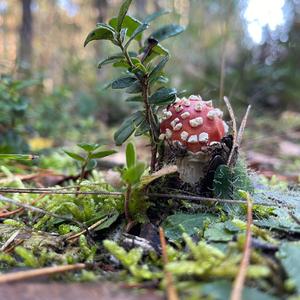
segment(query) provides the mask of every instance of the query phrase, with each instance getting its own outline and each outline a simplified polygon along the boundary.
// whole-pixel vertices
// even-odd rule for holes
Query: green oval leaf
[[[152,104],[159,105],[164,104],[171,103],[176,97],[177,90],[174,88],[162,88],[158,90],[155,93],[149,97],[149,103]]]
[[[113,150],[104,150],[102,151],[96,152],[91,154],[89,157],[89,158],[96,159],[104,158],[104,157],[117,153],[117,151]]]
[[[177,35],[181,33],[185,30],[184,27],[181,26],[176,24],[171,24],[160,28],[156,31],[152,33],[151,37],[155,39],[160,42],[166,39]]]
[[[133,96],[126,99],[125,101],[128,102],[143,102],[143,97],[140,95],[136,95],[138,96]]]
[[[111,84],[112,89],[121,89],[129,87],[138,80],[134,77],[130,76],[125,76],[127,77],[121,77],[112,82],[112,86]]]
[[[129,70],[130,66],[127,60],[126,59],[122,59],[118,61],[117,61],[112,65],[115,67],[119,67],[128,68]],[[132,63],[136,66],[137,69],[141,63],[139,59],[135,57],[134,57],[132,58],[131,59]]]
[[[153,21],[159,17],[169,13],[171,12],[168,10],[160,10],[150,15],[145,18],[144,23],[149,23]]]
[[[96,26],[98,27],[97,28],[90,32],[85,40],[84,45],[84,47],[90,42],[94,40],[114,40],[114,31],[109,27],[105,24],[100,24]]]
[[[88,152],[91,152],[95,150],[100,147],[100,144],[83,143],[78,143],[80,144],[77,144],[77,146]]]
[[[122,123],[119,129],[115,132],[114,137],[115,142],[118,146],[123,144],[132,134],[136,128],[140,125],[143,120],[145,119],[144,114],[142,111],[137,111],[137,112],[133,114]]]
[[[145,119],[139,126],[136,131],[134,135],[135,136],[140,136],[147,133],[148,131],[149,133],[150,127],[147,121]]]
[[[126,89],[126,93],[130,94],[134,94],[139,93],[142,91],[142,87],[139,81],[136,81],[136,82],[132,84],[129,88]]]
[[[127,168],[133,167],[136,163],[136,151],[134,146],[133,143],[128,143],[126,149],[126,162]]]
[[[86,165],[86,170],[89,171],[94,170],[92,169],[96,168],[97,164],[97,161],[95,159],[91,159],[90,161],[89,159],[87,166]]]
[[[210,220],[210,221],[214,221],[218,218],[214,215],[209,213],[196,213],[194,214],[180,213],[168,216],[163,222],[162,227],[164,228],[166,237],[173,241],[178,241],[182,239],[182,233],[185,232],[190,235],[194,234],[200,230],[204,228],[206,222]]]
[[[144,23],[142,24],[134,31],[125,45],[125,49],[127,49],[132,40],[136,39],[139,34],[140,36],[142,32],[146,30],[149,26],[147,23]]]
[[[126,35],[129,37],[133,34],[133,32],[143,23],[138,20],[130,16],[126,15],[123,22],[122,27],[127,29]],[[115,17],[109,21],[109,25],[116,30],[117,30],[117,18]],[[137,35],[135,39],[137,40],[141,40],[141,34],[139,35]]]
[[[78,161],[85,161],[85,158],[73,152],[68,151],[64,150],[65,153],[72,158]]]
[[[133,166],[123,171],[122,176],[123,180],[128,183],[133,185],[139,182],[144,172],[146,167],[145,163],[141,162],[137,162],[136,165]]]
[[[121,6],[119,12],[117,20],[117,30],[120,31],[122,27],[124,19],[132,2],[132,0],[125,0]]]
[[[160,73],[168,61],[169,60],[169,56],[167,56],[163,58],[152,70],[149,75],[150,82]]]
[[[118,54],[114,55],[102,60],[98,63],[98,67],[99,69],[103,66],[105,65],[114,63],[124,58],[124,55],[122,54]]]

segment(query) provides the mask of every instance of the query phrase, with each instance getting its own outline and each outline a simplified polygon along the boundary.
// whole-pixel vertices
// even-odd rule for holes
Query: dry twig
[[[15,239],[18,236],[20,232],[20,230],[18,230],[14,232],[9,238],[2,246],[0,249],[0,251],[5,251],[8,247]]]
[[[251,106],[250,104],[247,108],[246,112],[241,123],[237,136],[237,146],[240,146],[243,135],[246,125],[248,117],[251,107]]]
[[[166,265],[168,264],[168,260],[167,253],[165,236],[162,227],[159,227],[159,231],[160,241],[161,245],[163,262],[164,266],[164,270],[167,288],[167,296],[168,300],[179,300],[179,298],[176,289],[174,285],[173,277],[171,273],[166,270]]]
[[[98,191],[87,192],[65,191],[61,191],[61,188],[56,189],[42,188],[44,189],[38,188],[21,188],[17,189],[13,188],[0,188],[0,193],[17,193],[40,194],[79,194],[86,195],[84,194],[100,195],[104,195],[118,197],[123,197],[125,193],[119,192],[110,192],[98,190]],[[245,200],[235,199],[226,199],[210,198],[198,196],[189,195],[185,194],[157,193],[148,193],[144,196],[152,197],[174,199],[183,200],[187,200],[193,202],[199,203],[200,202],[215,202],[235,204],[245,204]],[[10,199],[6,201],[4,200],[9,198],[0,196],[0,201],[5,202],[11,203],[18,206],[25,207],[26,204],[23,204],[17,201]],[[268,203],[258,203],[259,205],[270,206],[275,206]],[[48,213],[42,210],[37,212]],[[36,211],[40,209],[32,207]]]
[[[4,283],[20,281],[38,277],[42,276],[51,275],[64,272],[83,269],[87,267],[87,265],[83,263],[76,263],[78,264],[48,267],[37,269],[30,270],[26,271],[22,271],[5,274],[0,275],[0,283]]]
[[[71,235],[66,238],[66,241],[71,241],[81,236],[81,235],[94,229],[100,225],[107,220],[108,217],[107,216],[105,217],[104,218],[99,220],[95,223],[86,229],[83,230],[75,234]]]
[[[224,101],[228,110],[232,122],[233,138],[233,143],[232,147],[227,163],[228,166],[230,166],[232,162],[232,159],[238,145],[237,144],[237,134],[238,136],[236,120],[234,112],[229,100],[225,95],[224,97]]]
[[[242,298],[242,293],[247,273],[247,269],[249,264],[251,251],[251,237],[252,215],[252,210],[253,204],[249,194],[247,193],[246,199],[247,201],[247,221],[246,234],[246,238],[244,246],[243,256],[240,265],[239,270],[234,282],[230,300],[241,300]]]

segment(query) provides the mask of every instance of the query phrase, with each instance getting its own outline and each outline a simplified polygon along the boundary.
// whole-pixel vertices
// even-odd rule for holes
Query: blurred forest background
[[[109,66],[97,71],[97,62],[111,54],[111,44],[104,42],[93,43],[84,49],[82,42],[97,22],[109,20],[118,10],[121,0],[0,0],[0,152],[27,152],[30,146],[34,152],[42,148],[67,145],[80,141],[92,142],[111,138],[113,132],[133,107],[122,100],[126,97],[120,93],[104,87],[112,79],[115,72]],[[282,147],[290,149],[293,139],[299,141],[300,116],[297,112],[300,108],[300,0],[150,0],[135,0],[130,10],[130,14],[141,18],[160,9],[168,9],[171,13],[159,19],[160,26],[163,22],[178,23],[186,27],[186,31],[171,42],[163,42],[171,51],[171,62],[166,69],[170,76],[170,84],[180,90],[187,90],[187,94],[200,94],[207,99],[215,99],[216,105],[224,108],[221,98],[224,94],[230,98],[240,118],[248,103],[252,104],[253,108],[246,140],[254,148],[253,139],[269,144],[265,148],[274,153],[274,146],[279,140],[266,140],[265,137],[274,138],[273,130],[277,125],[279,138],[291,125],[293,134]],[[294,147],[294,154],[298,155],[299,149]],[[263,133],[259,136],[260,129],[264,129]],[[153,23],[153,30],[157,27]]]

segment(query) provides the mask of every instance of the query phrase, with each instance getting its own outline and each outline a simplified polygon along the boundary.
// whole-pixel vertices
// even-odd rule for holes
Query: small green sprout
[[[118,151],[112,150],[100,150],[98,149],[102,146],[99,144],[81,143],[76,145],[85,151],[85,155],[80,154],[64,150],[65,153],[72,158],[81,164],[81,168],[79,180],[79,185],[80,185],[84,178],[86,171],[87,170],[91,170],[95,168],[97,164],[96,160],[97,160],[116,153]]]
[[[128,143],[126,149],[126,167],[124,167],[121,171],[121,175],[123,180],[126,184],[127,187],[125,197],[125,208],[124,206],[125,216],[129,226],[131,222],[132,224],[131,216],[129,210],[129,206],[130,200],[132,193],[132,188],[139,185],[142,176],[146,169],[146,164],[142,162],[137,161],[136,156],[136,151],[134,146],[132,143]]]

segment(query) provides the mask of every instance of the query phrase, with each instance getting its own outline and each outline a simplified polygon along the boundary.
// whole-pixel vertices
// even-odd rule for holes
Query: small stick
[[[246,125],[248,117],[251,107],[251,106],[250,104],[247,108],[246,112],[241,123],[238,133],[237,138],[237,145],[240,146],[243,135]]]
[[[86,229],[82,230],[82,231],[75,234],[67,237],[66,240],[67,241],[73,240],[73,239],[77,238],[84,233],[85,233],[94,229],[104,222],[105,221],[107,220],[107,216],[104,218],[99,220],[95,223]]]
[[[26,209],[23,207],[21,207],[15,210],[6,212],[7,213],[2,213],[0,214],[0,218],[5,218],[18,213],[21,212],[22,212]],[[30,204],[32,205],[46,196],[46,194],[42,194],[38,196],[37,199],[36,199]]]
[[[209,198],[189,195],[181,194],[157,193],[149,193],[145,196],[151,197],[166,198],[171,198],[181,200],[187,200],[193,202],[200,202],[205,201],[214,202],[218,202],[234,204],[245,204],[244,200],[231,199],[227,199]],[[77,194],[76,191],[64,192],[59,189],[57,191],[53,189],[33,189],[35,188],[27,189],[22,188],[16,189],[8,188],[4,189],[0,188],[0,193],[18,193],[41,194],[43,193],[48,194]],[[93,191],[95,192],[78,192],[80,194],[106,195],[120,197],[124,196],[124,193],[120,192]],[[11,199],[7,201],[3,200],[6,198],[0,195],[0,201],[11,203],[17,205],[24,207],[26,205]],[[267,203],[254,203],[259,205],[268,206],[274,206],[273,204]],[[34,206],[33,209],[38,210]],[[65,216],[60,218],[66,218]]]
[[[23,188],[0,188],[0,193],[18,193],[39,194],[43,193],[52,194],[57,194],[62,195],[60,194],[65,194],[69,195],[69,194],[96,195],[108,195],[119,196],[123,196],[123,193],[119,192],[96,191],[61,191],[60,189],[56,190],[57,189],[41,188],[31,188],[27,189]]]
[[[0,213],[0,218],[5,218],[18,213],[24,211],[24,208],[21,207],[17,209],[12,211],[8,211],[6,212]]]
[[[253,204],[249,194],[247,193],[246,199],[247,201],[247,217],[246,238],[243,252],[243,256],[240,265],[239,270],[234,282],[233,287],[231,294],[230,300],[241,300],[242,298],[242,293],[247,273],[247,269],[249,264],[251,252],[251,229],[253,216],[252,215],[252,210]]]
[[[5,251],[8,246],[13,242],[20,232],[20,230],[16,230],[18,231],[15,231],[3,245],[0,249],[0,251]]]
[[[68,265],[58,266],[48,267],[30,270],[26,271],[22,271],[5,274],[1,274],[0,277],[0,283],[4,283],[20,281],[38,277],[42,276],[55,274],[70,271],[83,269],[87,267],[87,265],[83,263],[76,263],[78,264]]]
[[[128,184],[126,190],[125,195],[124,206],[124,210],[125,216],[127,223],[127,230],[125,231],[129,231],[132,225],[132,219],[130,213],[130,209],[129,207],[131,198],[132,188],[131,184]]]
[[[206,202],[204,201],[211,202],[216,202],[234,204],[246,204],[245,200],[229,199],[207,198],[205,197],[195,196],[180,194],[169,194],[153,193],[149,193],[148,196],[151,196],[161,198],[169,198],[181,200],[186,200],[197,203],[200,202]],[[255,204],[273,207],[271,206],[276,206],[275,204],[265,203],[253,203]]]
[[[176,289],[174,285],[173,277],[171,273],[166,270],[166,266],[168,263],[167,251],[166,246],[166,242],[164,232],[162,227],[159,227],[159,232],[162,254],[164,269],[165,276],[167,288],[167,296],[168,300],[179,300],[179,298]]]
[[[238,147],[237,142],[237,127],[235,115],[232,107],[229,100],[225,95],[224,97],[224,101],[228,110],[232,122],[233,136],[233,144],[227,163],[227,165],[230,166],[232,161],[233,156],[236,149]]]

